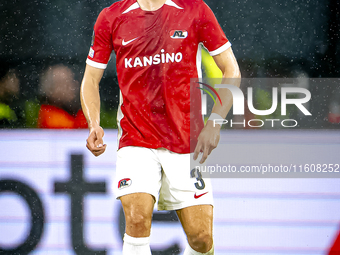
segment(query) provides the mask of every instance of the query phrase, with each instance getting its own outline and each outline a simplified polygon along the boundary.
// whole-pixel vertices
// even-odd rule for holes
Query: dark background
[[[303,73],[308,77],[340,77],[339,37],[340,3],[336,0],[228,0],[218,1],[206,0],[208,4],[216,15],[222,27],[233,46],[234,53],[238,60],[243,77],[247,78],[256,77],[295,77],[299,73]],[[0,2],[0,67],[5,65],[17,68],[20,76],[23,100],[36,96],[40,72],[49,65],[61,62],[70,65],[76,74],[76,78],[80,81],[84,70],[86,57],[90,46],[93,25],[100,11],[114,2],[105,0],[101,1],[88,0],[84,1],[56,0],[39,1],[25,0],[4,1]],[[118,88],[114,64],[111,60],[101,84],[101,93],[104,104],[114,107],[118,104]],[[328,86],[316,92],[323,95],[319,98],[330,97],[337,88]],[[316,104],[324,103],[316,101]]]

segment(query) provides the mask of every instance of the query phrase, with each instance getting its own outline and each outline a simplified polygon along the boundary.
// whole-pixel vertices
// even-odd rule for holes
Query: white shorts
[[[175,153],[163,148],[157,149],[152,149],[141,147],[128,146],[120,149],[117,154],[115,189],[116,198],[129,194],[136,193],[147,193],[152,195],[158,203],[158,210],[176,210],[195,205],[201,205],[206,204],[213,205],[213,199],[210,179],[203,179],[197,169],[190,169],[190,157],[193,154],[181,154]]]

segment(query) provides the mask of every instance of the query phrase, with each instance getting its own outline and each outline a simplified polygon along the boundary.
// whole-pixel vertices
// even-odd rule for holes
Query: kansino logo
[[[178,63],[182,61],[183,57],[183,56],[181,52],[175,53],[165,53],[165,49],[162,49],[160,54],[157,54],[153,56],[147,56],[132,58],[124,58],[125,68],[148,67],[146,66],[157,65],[163,63],[172,63],[176,62]]]
[[[207,115],[207,95],[209,95],[216,104],[216,100],[213,95],[214,93],[222,106],[223,101],[218,93],[214,88],[223,89],[227,89],[231,92],[233,100],[233,115],[245,115],[245,98],[241,89],[236,86],[224,84],[215,85],[215,88],[202,82],[196,82],[203,86],[197,88],[208,93],[202,95],[202,115]],[[304,88],[289,87],[280,88],[281,96],[281,116],[287,116],[287,105],[294,105],[306,116],[310,116],[312,115],[303,104],[309,102],[311,98],[311,94],[310,91]],[[240,121],[236,122],[231,119],[230,120],[224,119],[214,119],[214,127],[217,123],[222,126],[227,125],[231,127],[238,125],[238,127],[243,126],[243,127],[258,128],[264,126],[266,122],[270,124],[270,127],[274,128],[278,124],[285,128],[292,128],[298,126],[298,121],[294,119],[264,119],[251,119],[247,121],[244,119],[241,123]],[[267,116],[272,114],[276,111],[278,106],[279,88],[275,87],[272,88],[272,104],[270,109],[262,110],[255,109],[253,101],[253,87],[247,87],[247,105],[250,112],[258,116]],[[300,94],[299,98],[287,98],[287,94]]]

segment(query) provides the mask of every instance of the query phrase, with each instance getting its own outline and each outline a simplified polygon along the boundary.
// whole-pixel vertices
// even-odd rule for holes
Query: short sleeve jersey
[[[103,10],[99,15],[94,27],[94,34],[89,54],[86,63],[94,67],[105,69],[113,49],[116,55],[116,65],[120,94],[120,103],[117,117],[119,130],[119,148],[126,146],[137,146],[149,148],[164,148],[177,153],[190,153],[190,138],[190,93],[200,93],[199,89],[190,92],[190,79],[201,77],[201,44],[214,56],[223,52],[231,46],[210,8],[201,0],[167,0],[163,6],[155,11],[146,11],[142,10],[136,0],[122,0]],[[195,126],[198,132],[203,126],[202,118]]]

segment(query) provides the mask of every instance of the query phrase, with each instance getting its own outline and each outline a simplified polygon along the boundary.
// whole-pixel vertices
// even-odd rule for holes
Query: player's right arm
[[[87,140],[87,148],[96,156],[100,155],[106,150],[106,146],[103,141],[104,132],[100,125],[100,107],[99,84],[110,57],[113,47],[111,33],[111,22],[107,18],[108,8],[104,8],[100,13],[94,26],[94,34],[93,32],[91,47],[86,62],[86,66],[81,88],[81,102],[83,111],[88,123],[89,131],[89,136]]]
[[[89,129],[89,135],[87,141],[87,148],[96,156],[101,155],[105,150],[107,145],[103,143],[104,132],[100,124],[100,103],[99,88],[99,84],[104,72],[104,69],[95,68],[87,64],[85,70],[84,76],[82,81],[80,94],[82,109],[87,120]]]

